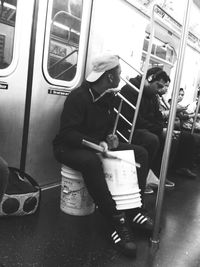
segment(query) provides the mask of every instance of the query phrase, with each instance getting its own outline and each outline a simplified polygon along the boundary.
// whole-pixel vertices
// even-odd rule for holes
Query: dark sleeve
[[[143,129],[147,129],[151,132],[156,134],[159,135],[162,133],[163,129],[164,122],[163,119],[162,114],[157,106],[153,107],[155,108],[153,113],[149,112],[146,112],[146,105],[145,101],[141,100],[139,112],[138,116],[137,121],[136,127],[139,128]]]
[[[75,94],[71,93],[67,98],[64,104],[64,107],[61,116],[60,128],[59,137],[61,139],[61,143],[73,147],[81,147],[82,145],[82,140],[84,139],[89,141],[94,142],[96,141],[84,134],[82,130],[83,129],[84,121],[86,114],[87,99],[81,98]]]

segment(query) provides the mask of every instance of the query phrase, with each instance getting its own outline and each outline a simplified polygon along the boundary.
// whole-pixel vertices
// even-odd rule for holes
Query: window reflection
[[[12,61],[13,56],[14,38],[15,25],[16,13],[17,0],[0,0],[0,69],[4,69],[10,65]]]
[[[81,23],[82,9],[82,0],[54,0],[53,2],[52,11],[50,33],[49,47],[48,60],[48,70],[49,74],[52,78],[67,81],[71,81],[75,77],[78,55],[79,44]]]

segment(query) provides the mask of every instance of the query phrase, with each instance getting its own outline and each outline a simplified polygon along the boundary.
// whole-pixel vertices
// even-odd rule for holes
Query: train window
[[[14,44],[15,24],[16,16],[17,0],[0,0],[0,69],[5,69],[11,64],[13,57]]]
[[[159,67],[164,68],[164,66],[167,66],[172,67],[174,63],[175,59],[175,55],[174,50],[170,45],[163,42],[159,40],[154,38],[154,42],[152,46],[150,62],[150,67],[158,66]],[[149,36],[147,35],[144,40],[143,47],[142,57],[141,62],[141,70],[143,71],[147,52],[148,48],[149,40]]]
[[[44,58],[44,69],[45,75],[49,82],[53,84],[66,86],[72,88],[76,82],[78,78],[77,77],[78,68],[80,68],[80,64],[79,59],[84,57],[87,53],[81,54],[81,45],[86,45],[87,33],[83,33],[82,37],[86,39],[81,41],[81,32],[85,30],[82,29],[84,16],[83,13],[83,0],[50,0],[49,3],[47,24],[47,29],[45,49]],[[85,1],[85,4],[87,4],[91,1]],[[88,14],[86,17],[88,18]],[[83,65],[83,59],[82,62]]]

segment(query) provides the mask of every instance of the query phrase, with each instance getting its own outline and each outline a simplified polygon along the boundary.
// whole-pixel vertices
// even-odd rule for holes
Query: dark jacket
[[[157,95],[153,94],[150,94],[150,89],[148,92],[148,87],[145,87],[143,91],[143,95],[141,101],[135,129],[147,129],[151,132],[156,134],[160,136],[162,134],[164,123],[161,112],[160,112],[159,108],[159,104],[158,100]],[[138,97],[138,93],[128,85],[125,85],[121,90],[121,94],[134,105],[136,105],[137,97]],[[133,121],[133,117],[134,113],[133,109],[127,104],[124,103],[122,107],[122,111],[121,113],[131,122]],[[140,88],[141,80],[141,76],[138,76],[134,78],[129,79],[131,80],[129,81],[139,89]],[[125,128],[130,129],[130,126],[127,128],[127,124],[126,124],[120,120],[119,126],[119,130],[123,132]]]
[[[112,131],[113,123],[113,100],[111,94],[106,94],[98,100],[94,101],[93,97],[96,98],[97,94],[89,88],[89,84],[85,81],[80,87],[72,91],[66,99],[65,101],[63,110],[61,115],[60,126],[59,132],[53,141],[53,146],[64,146],[75,147],[77,148],[82,147],[82,141],[83,139],[99,144],[100,141],[105,141],[106,136]]]

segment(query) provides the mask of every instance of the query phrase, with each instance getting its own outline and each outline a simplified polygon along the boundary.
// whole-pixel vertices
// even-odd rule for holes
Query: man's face
[[[119,65],[118,68],[117,67],[114,74],[112,74],[112,82],[110,83],[110,87],[112,88],[107,89],[106,92],[109,93],[116,93],[121,90],[117,88],[120,82],[121,68]]]
[[[181,90],[179,93],[178,100],[177,99],[178,103],[182,101],[184,97],[184,91]]]
[[[162,88],[158,90],[158,94],[161,96],[167,93],[169,86],[169,82],[168,82],[166,83],[165,84],[163,88],[162,86]]]
[[[160,90],[164,88],[166,83],[165,82],[165,81],[161,79],[162,80],[156,81],[155,81],[149,84],[149,93],[154,94],[160,93],[159,92]]]

